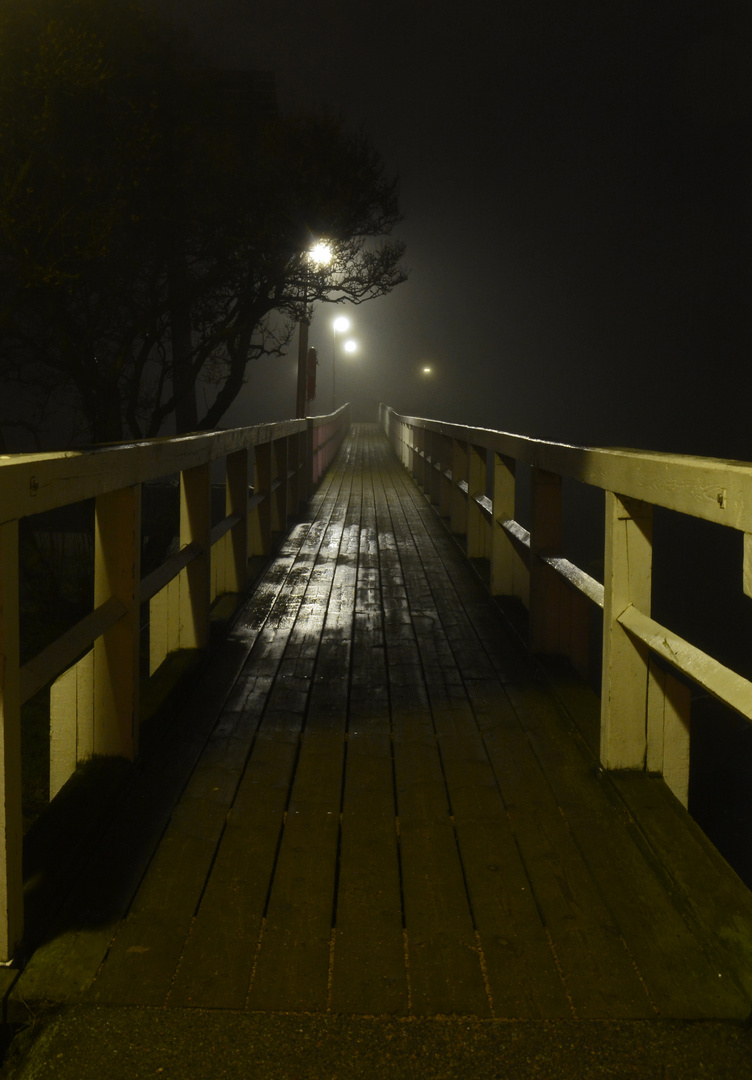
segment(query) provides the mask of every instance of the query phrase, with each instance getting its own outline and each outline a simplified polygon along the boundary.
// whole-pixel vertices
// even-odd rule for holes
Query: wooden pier
[[[177,708],[172,724],[110,788],[108,808],[53,910],[49,904],[50,881],[63,872],[48,846],[31,845],[26,860],[27,921],[35,947],[10,995],[11,1010],[36,1001],[382,1016],[577,1019],[745,1019],[752,1009],[752,897],[663,783],[643,772],[604,773],[597,762],[597,701],[584,684],[527,660],[454,540],[373,425],[356,425],[312,500],[307,518],[294,527],[221,648]],[[33,914],[36,894],[47,897],[45,921]]]

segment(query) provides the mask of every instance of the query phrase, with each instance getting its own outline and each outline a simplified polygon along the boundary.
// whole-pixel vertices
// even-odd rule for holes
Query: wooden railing
[[[744,534],[740,586],[752,597],[752,465],[679,455],[568,446],[495,431],[402,416],[382,404],[379,418],[395,452],[456,534],[464,535],[467,557],[489,560],[491,594],[518,597],[529,610],[529,645],[533,652],[565,654],[580,670],[586,666],[592,604],[603,609],[600,757],[606,769],[644,769],[661,774],[679,799],[687,805],[689,774],[689,717],[692,682],[752,722],[752,683],[651,618],[653,507],[662,507],[734,529]],[[606,510],[603,584],[580,569],[562,555],[562,481],[566,477],[605,491]],[[530,468],[529,531],[516,520],[516,474],[521,464]]]
[[[0,456],[0,716],[3,722],[0,749],[0,959],[11,958],[23,932],[20,706],[44,687],[50,685],[50,798],[66,781],[80,761],[94,754],[136,757],[140,719],[140,637],[144,610],[148,612],[151,675],[169,654],[181,649],[202,649],[208,644],[212,600],[229,593],[242,594],[248,585],[248,558],[270,553],[274,531],[284,531],[289,518],[300,511],[333,458],[349,426],[349,407],[327,416],[211,433],[104,446],[90,451]],[[19,519],[94,498],[94,598],[92,611],[30,661],[21,665],[19,635]],[[179,474],[179,539],[178,552],[142,579],[141,485]],[[211,462],[225,463],[225,517],[211,527]]]

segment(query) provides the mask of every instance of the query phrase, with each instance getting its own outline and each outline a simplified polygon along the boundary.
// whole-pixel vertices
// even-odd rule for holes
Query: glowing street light
[[[336,366],[337,336],[346,333],[350,328],[350,320],[345,316],[338,316],[332,322],[333,332],[332,365],[332,411],[336,410]],[[345,352],[352,353],[357,350],[357,345],[353,340],[349,340],[344,343]]]
[[[317,266],[328,265],[332,257],[331,247],[326,241],[318,241],[308,253],[309,262]]]
[[[316,269],[328,265],[332,258],[331,246],[324,240],[315,243],[306,254],[306,265],[303,301],[303,315],[299,321],[298,373],[297,380],[296,407],[296,418],[303,418],[306,413],[306,387],[308,344],[308,330],[310,323],[307,298],[309,265],[313,264]]]

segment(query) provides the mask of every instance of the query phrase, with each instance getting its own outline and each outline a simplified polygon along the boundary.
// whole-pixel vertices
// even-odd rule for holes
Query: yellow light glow
[[[332,255],[330,246],[324,241],[318,241],[311,249],[308,254],[309,260],[319,266],[325,266],[331,261]]]
[[[342,333],[347,331],[350,327],[350,320],[344,316],[338,316],[333,323],[333,328],[336,333]]]
[[[346,352],[351,354],[357,351],[358,346],[356,341],[350,339],[344,343],[343,347]]]
[[[428,375],[432,374],[433,370],[431,366],[427,365],[426,365],[422,367],[422,372],[424,375]]]

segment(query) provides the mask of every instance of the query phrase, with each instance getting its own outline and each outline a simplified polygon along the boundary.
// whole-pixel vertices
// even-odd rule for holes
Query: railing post
[[[466,552],[468,558],[485,558],[489,553],[487,542],[487,525],[482,511],[476,500],[486,494],[486,448],[469,443],[468,452],[468,460],[467,525],[467,543]]]
[[[210,468],[208,462],[180,472],[180,549],[192,543],[199,549],[197,555],[180,573],[180,648],[204,648],[209,644],[211,579],[211,549],[210,545],[211,503]]]
[[[411,474],[416,483],[425,491],[425,455],[426,433],[424,428],[420,425],[413,428],[413,445],[411,467]]]
[[[650,615],[652,562],[652,506],[638,500],[623,498],[612,492],[606,492],[606,531],[604,577],[603,657],[601,697],[601,762],[607,769],[644,769],[646,756],[646,710],[648,687],[648,647],[630,636],[618,621],[620,614],[631,604],[645,615]]]
[[[237,516],[241,519],[231,528],[229,535],[225,539],[230,547],[227,560],[225,588],[228,592],[243,593],[247,587],[248,577],[248,512],[249,464],[247,448],[228,455],[226,462],[226,516]]]
[[[491,591],[493,596],[517,596],[524,600],[527,606],[529,589],[523,588],[522,573],[527,573],[521,558],[515,549],[512,541],[503,527],[503,522],[515,519],[515,490],[516,486],[515,471],[516,465],[515,460],[495,452],[494,456],[492,544],[491,559]]]
[[[94,678],[94,718],[93,749],[96,754],[121,755],[131,760],[136,757],[138,737],[141,513],[141,486],[137,485],[97,496],[95,504],[95,539],[94,604],[96,608],[114,596],[126,608],[123,616],[95,641],[93,662]]]
[[[271,447],[269,443],[259,443],[254,448],[254,505],[249,517],[249,555],[268,555],[271,550]]]
[[[442,450],[442,437],[438,432],[433,431],[429,433],[429,451],[430,463],[427,468],[428,493],[430,504],[434,506],[439,506],[441,499],[441,464],[443,459]]]
[[[452,456],[452,439],[446,436],[442,436],[441,471],[438,477],[438,500],[440,516],[445,519],[451,519],[453,499],[453,483],[451,478]],[[446,476],[449,471],[450,477]]]
[[[301,432],[297,432],[289,437],[289,465],[291,474],[289,485],[289,506],[292,511],[297,514],[302,510],[305,501],[303,494],[304,485],[303,478],[305,471],[305,458],[304,437]]]
[[[647,709],[647,744],[646,767],[648,771],[662,774],[667,785],[684,806],[688,807],[690,760],[690,730],[691,690],[670,672],[661,668],[651,659],[649,665],[649,675]]]
[[[424,429],[423,448],[424,452],[422,478],[423,476],[422,487],[430,503],[433,504],[432,493],[433,463],[434,457],[435,436],[432,431]]]
[[[272,500],[272,531],[281,532],[285,531],[288,511],[288,451],[287,438],[283,437],[274,440],[272,444],[272,482],[274,489]]]
[[[411,456],[410,445],[410,434],[411,428],[404,420],[399,427],[399,436],[401,444],[400,451],[400,459],[404,467],[409,470],[411,462],[410,461]]]
[[[555,571],[542,560],[543,555],[558,555],[561,549],[562,537],[562,481],[560,475],[533,467],[531,471],[530,584],[530,647],[533,652],[555,653],[561,650],[561,593],[562,585]]]
[[[467,445],[464,441],[452,439],[452,496],[450,522],[451,531],[457,534],[465,535],[467,524],[467,498],[465,490],[459,484],[467,481],[468,460]]]
[[[3,788],[0,803],[0,835],[3,855],[0,859],[0,958],[10,961],[22,936],[24,911],[23,901],[20,716],[19,653],[18,538],[18,521],[11,521],[0,525],[0,660],[0,717],[2,721],[2,739],[0,743],[0,784]]]

